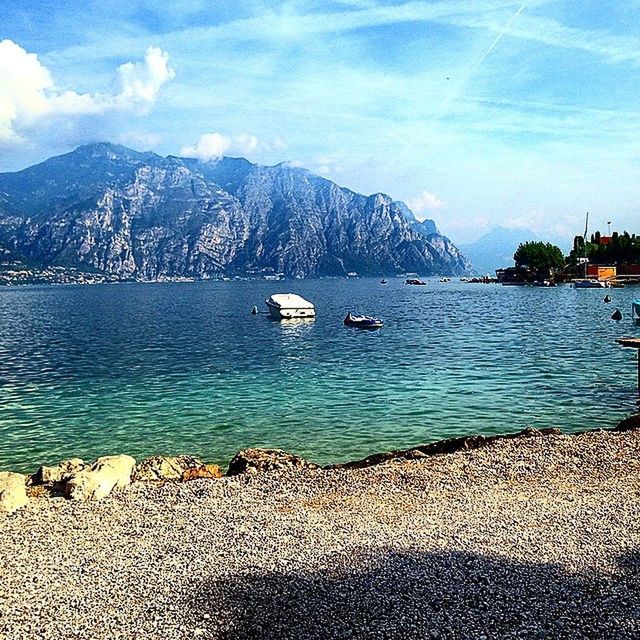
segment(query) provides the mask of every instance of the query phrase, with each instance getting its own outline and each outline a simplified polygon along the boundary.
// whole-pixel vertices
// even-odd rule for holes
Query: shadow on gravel
[[[350,558],[355,569],[344,568],[345,558],[328,559],[324,564],[330,569],[309,575],[277,574],[232,576],[224,580],[192,586],[193,599],[186,604],[188,623],[204,630],[204,637],[263,640],[358,638],[499,640],[522,639],[640,639],[640,555],[624,557],[613,575],[570,575],[555,565],[513,563],[501,559],[465,553],[412,553],[388,551],[381,555]]]

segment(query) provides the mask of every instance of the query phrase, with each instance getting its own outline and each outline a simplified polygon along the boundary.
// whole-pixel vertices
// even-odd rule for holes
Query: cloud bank
[[[270,142],[259,140],[257,136],[245,133],[228,136],[218,132],[203,134],[195,145],[183,146],[180,150],[180,156],[196,158],[205,161],[215,160],[228,153],[246,156],[250,156],[259,151],[272,150],[284,150],[288,147],[280,138],[276,138]]]
[[[161,87],[175,75],[168,63],[169,55],[157,47],[148,47],[143,62],[128,62],[117,68],[118,91],[111,93],[81,93],[58,90],[51,73],[39,60],[36,54],[30,53],[11,40],[6,39],[0,43],[0,145],[25,142],[37,128],[62,118],[67,120],[90,115],[100,115],[112,112],[131,112],[142,114],[148,112],[155,102]]]
[[[428,191],[424,190],[419,197],[408,200],[406,204],[412,211],[416,213],[429,212],[439,210],[445,207],[445,203],[436,195]]]

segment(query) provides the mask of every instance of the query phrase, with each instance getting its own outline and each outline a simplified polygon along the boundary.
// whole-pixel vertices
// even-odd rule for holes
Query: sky
[[[456,242],[470,242],[497,225],[530,229],[545,238],[566,243],[584,228],[585,211],[590,210],[590,229],[640,229],[640,0],[341,0],[235,0],[231,3],[196,0],[151,1],[93,0],[57,2],[0,0],[0,171],[15,171],[88,142],[107,140],[141,150],[211,159],[224,155],[242,156],[261,164],[292,162],[364,194],[381,191],[408,203],[419,218],[430,217]]]

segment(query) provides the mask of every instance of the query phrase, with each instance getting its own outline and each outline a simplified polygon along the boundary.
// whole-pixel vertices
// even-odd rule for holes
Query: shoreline
[[[28,500],[46,497],[57,498],[62,496],[84,500],[98,500],[135,483],[146,482],[183,482],[198,479],[218,479],[244,475],[272,472],[325,471],[365,469],[390,462],[410,461],[435,456],[448,456],[461,452],[473,451],[508,441],[520,441],[533,437],[566,436],[572,438],[597,433],[617,433],[640,430],[640,413],[626,417],[614,427],[606,429],[590,429],[566,433],[558,428],[526,428],[516,432],[490,435],[477,434],[444,439],[409,448],[372,453],[360,459],[321,465],[290,452],[274,448],[257,448],[241,449],[225,466],[209,463],[191,454],[155,455],[138,461],[127,454],[108,454],[90,462],[77,458],[64,460],[55,465],[42,465],[31,473],[0,471],[0,513],[6,510],[10,513],[26,505]],[[11,486],[18,485],[18,507],[3,508],[4,485],[7,478]],[[80,482],[91,486],[78,492],[67,486],[76,475]],[[94,489],[95,482],[102,483],[96,495]],[[25,490],[23,495],[20,479],[24,481]]]
[[[461,640],[638,638],[640,629],[640,530],[637,525],[637,500],[640,493],[640,416],[634,416],[613,429],[570,434],[531,431],[494,437],[458,439],[353,462],[350,467],[316,468],[298,458],[275,458],[284,468],[248,471],[247,465],[274,461],[273,457],[236,456],[236,473],[214,480],[135,482],[101,500],[34,499],[10,516],[0,516],[3,540],[0,550],[0,638],[121,638],[307,640],[356,638],[418,640]]]

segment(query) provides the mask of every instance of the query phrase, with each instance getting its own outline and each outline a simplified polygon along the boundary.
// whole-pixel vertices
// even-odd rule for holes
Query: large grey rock
[[[66,482],[70,477],[89,466],[82,460],[78,458],[72,458],[61,462],[57,465],[53,466],[41,466],[31,478],[31,483],[35,485],[54,485]]]
[[[274,471],[285,472],[297,471],[307,469],[318,469],[319,466],[304,459],[298,456],[279,449],[270,449],[252,448],[238,452],[231,461],[226,476],[233,476],[247,473],[251,474]]]
[[[70,477],[65,486],[65,494],[69,499],[84,500],[99,500],[107,496],[116,488],[122,489],[130,485],[136,462],[133,457],[126,455],[99,457],[93,465],[74,474]]]
[[[185,472],[190,469],[198,468],[203,466],[203,462],[199,459],[192,456],[183,455],[181,456],[154,456],[138,463],[135,469],[133,480],[139,481],[181,480]]]
[[[25,506],[28,502],[28,498],[26,492],[26,476],[17,473],[9,472],[0,472],[0,511],[11,513]]]
[[[470,263],[432,224],[418,223],[405,205],[384,194],[360,195],[300,168],[282,164],[270,167],[259,166],[242,159],[226,158],[213,162],[136,152],[124,147],[102,143],[88,145],[19,172],[0,174],[0,244],[20,258],[96,271],[112,277],[152,280],[174,277],[208,278],[222,274],[264,270],[295,276],[342,275],[354,271],[362,275],[389,274],[403,272],[458,274],[470,272]]]

